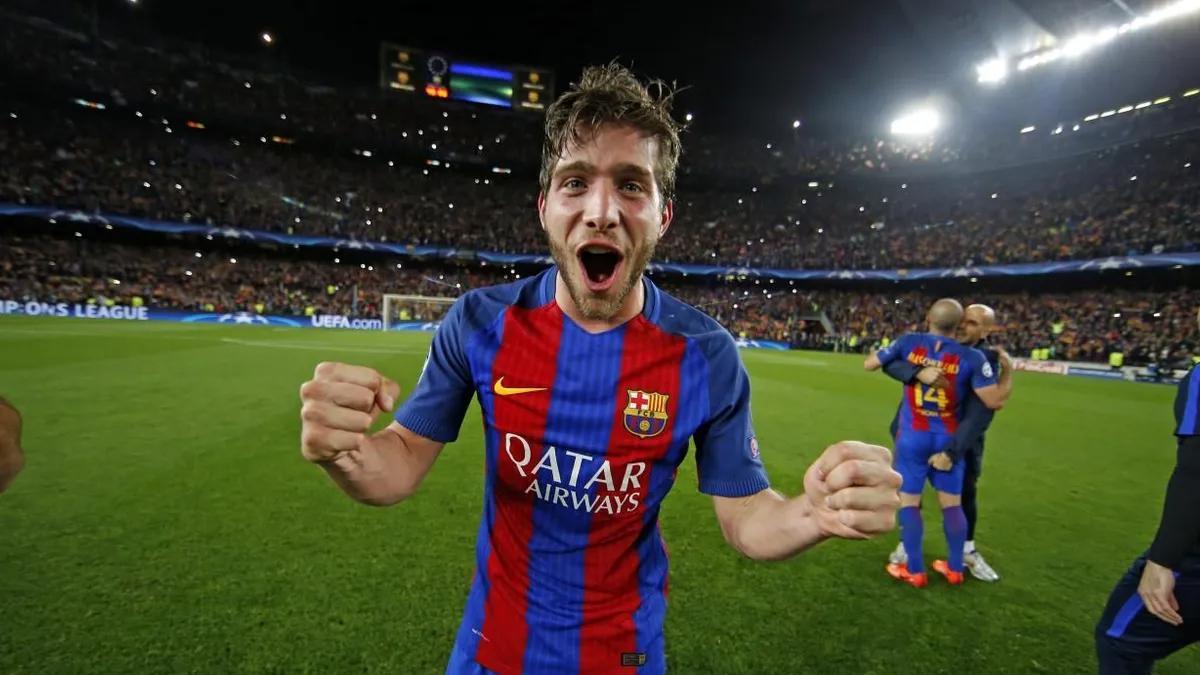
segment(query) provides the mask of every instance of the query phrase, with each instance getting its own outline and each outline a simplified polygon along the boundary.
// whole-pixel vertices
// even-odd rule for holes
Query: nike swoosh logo
[[[503,385],[504,376],[495,381],[493,389],[494,393],[501,396],[505,396],[545,391],[546,387],[507,387]]]

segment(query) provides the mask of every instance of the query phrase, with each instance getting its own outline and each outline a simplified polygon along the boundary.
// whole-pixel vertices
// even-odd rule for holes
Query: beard
[[[625,259],[624,274],[612,287],[602,293],[591,292],[582,278],[581,263],[576,254],[563,243],[558,242],[548,235],[548,240],[552,256],[564,278],[571,299],[583,318],[593,321],[608,321],[618,313],[640,278],[653,256],[657,242],[648,238]]]

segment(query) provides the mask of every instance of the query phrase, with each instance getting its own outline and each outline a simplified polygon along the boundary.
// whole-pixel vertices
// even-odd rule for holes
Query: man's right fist
[[[400,391],[399,385],[371,368],[332,362],[321,362],[315,369],[313,378],[300,387],[302,429],[301,434],[302,455],[309,461],[320,462],[332,460],[342,453],[358,449],[371,425],[380,413],[393,410]]]

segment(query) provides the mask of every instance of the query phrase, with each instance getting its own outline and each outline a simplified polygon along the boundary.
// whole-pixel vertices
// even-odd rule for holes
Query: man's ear
[[[661,238],[667,231],[673,221],[674,211],[674,205],[673,200],[668,199],[662,209],[661,216],[659,236]]]
[[[540,223],[543,230],[546,229],[544,217],[546,201],[545,191],[539,190],[537,201],[537,209]]]

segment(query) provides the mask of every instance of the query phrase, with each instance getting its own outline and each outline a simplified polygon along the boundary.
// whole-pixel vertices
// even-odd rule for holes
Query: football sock
[[[901,537],[908,559],[907,568],[909,572],[915,574],[924,572],[922,545],[923,539],[923,522],[919,506],[901,508],[898,514],[901,531]]]
[[[961,505],[943,509],[943,517],[944,531],[947,539],[949,552],[948,561],[949,568],[956,572],[963,572],[964,545],[966,541],[967,521]]]

